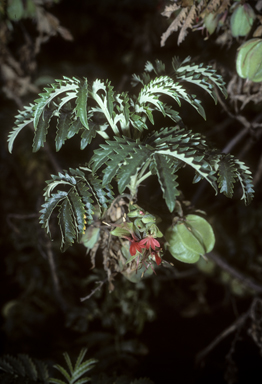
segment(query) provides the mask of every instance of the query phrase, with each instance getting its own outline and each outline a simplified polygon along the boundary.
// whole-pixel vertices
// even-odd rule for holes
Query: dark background
[[[159,271],[157,276],[136,287],[120,276],[116,278],[115,291],[109,295],[106,284],[88,301],[81,303],[79,298],[88,294],[95,287],[92,274],[99,280],[104,278],[102,262],[98,254],[96,271],[90,271],[90,262],[82,245],[76,245],[65,253],[60,255],[58,233],[53,233],[53,249],[51,259],[44,245],[47,240],[38,223],[38,212],[42,203],[42,193],[45,183],[57,168],[66,169],[87,161],[90,156],[89,150],[80,151],[78,137],[69,142],[56,155],[53,142],[54,134],[50,130],[48,150],[42,150],[35,154],[31,153],[32,133],[25,129],[16,139],[12,156],[8,153],[6,141],[8,133],[12,128],[17,109],[38,97],[32,91],[20,96],[18,101],[9,97],[1,90],[1,162],[0,166],[2,223],[1,228],[1,256],[0,260],[1,288],[0,304],[2,309],[0,343],[0,354],[13,354],[24,353],[47,362],[50,367],[55,363],[63,364],[62,353],[66,350],[74,360],[82,347],[89,347],[88,357],[98,357],[99,363],[95,372],[109,376],[126,374],[132,377],[149,377],[156,383],[259,383],[262,377],[262,365],[259,342],[255,344],[251,331],[253,322],[250,316],[224,338],[199,361],[195,358],[199,353],[243,314],[249,311],[255,297],[259,297],[259,292],[245,289],[241,284],[238,292],[232,288],[232,281],[217,268],[211,276],[194,267],[176,263],[177,276]],[[36,64],[31,71],[24,63],[23,70],[40,90],[45,83],[64,76],[85,76],[91,81],[97,78],[110,79],[116,90],[135,92],[130,85],[131,73],[141,73],[147,60],[161,59],[169,66],[175,54],[183,59],[189,55],[197,62],[215,62],[224,68],[225,81],[229,80],[235,64],[235,51],[237,43],[228,51],[215,45],[213,35],[205,42],[200,32],[190,33],[179,48],[176,43],[177,33],[171,36],[164,47],[160,49],[160,37],[167,27],[167,21],[161,14],[166,2],[159,0],[123,0],[75,1],[63,0],[49,10],[73,36],[73,41],[64,40],[60,35],[51,37],[41,48],[34,60]],[[260,183],[256,189],[256,198],[249,208],[240,202],[238,188],[233,201],[221,196],[215,197],[210,187],[191,184],[193,174],[189,171],[180,176],[180,185],[186,199],[193,200],[197,208],[205,210],[217,236],[216,250],[236,268],[259,284],[261,280],[261,224]],[[206,122],[193,110],[183,104],[180,112],[186,125],[194,131],[204,133],[221,151],[239,131],[239,124],[227,116],[220,105],[215,106],[212,99],[200,92],[207,115]],[[19,49],[27,34],[33,40],[38,34],[33,20],[26,19],[13,23],[13,31],[6,46],[19,59]],[[253,143],[242,159],[256,172],[262,140],[249,134],[233,150],[237,156],[248,142]],[[141,204],[154,204],[160,193],[153,178],[141,193]],[[151,321],[141,313],[136,315],[135,310],[139,302],[152,309],[155,314]],[[252,105],[245,110],[247,119],[259,113],[261,105]],[[59,282],[59,291],[55,290],[52,260],[56,263],[56,272]],[[124,310],[125,294],[129,292],[133,299],[128,302],[129,312]],[[130,341],[129,349],[120,348],[118,343]],[[139,334],[136,323],[137,317],[143,322]],[[227,121],[227,129],[218,128]],[[256,324],[259,335],[259,320]]]

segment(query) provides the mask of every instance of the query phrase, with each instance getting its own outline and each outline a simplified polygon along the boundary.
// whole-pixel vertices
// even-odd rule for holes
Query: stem
[[[149,171],[147,173],[138,180],[137,181],[137,185],[138,187],[140,183],[147,178],[153,174],[151,173],[153,172]]]
[[[146,170],[150,163],[151,159],[149,158],[145,163],[142,168],[138,176],[136,177],[139,179],[141,178]]]
[[[131,175],[130,182],[130,183],[128,187],[129,188],[132,199],[136,197],[137,193],[137,174],[132,176]]]
[[[138,173],[130,178],[130,183],[128,187],[129,187],[131,196],[134,197],[137,195],[137,191],[138,187],[142,181],[149,177],[152,173],[153,172],[149,171],[144,175],[144,173],[148,167],[151,160],[150,157],[145,163],[142,168],[139,174]]]

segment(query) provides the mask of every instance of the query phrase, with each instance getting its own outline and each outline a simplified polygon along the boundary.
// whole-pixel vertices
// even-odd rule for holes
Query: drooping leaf
[[[178,168],[172,160],[172,159],[164,155],[155,154],[154,159],[156,167],[155,167],[160,185],[163,193],[163,196],[166,202],[166,204],[170,212],[174,212],[173,211],[175,207],[176,197],[180,194],[177,188],[179,184],[176,181],[177,177],[178,176],[174,174]]]
[[[35,132],[33,143],[33,152],[37,152],[41,147],[43,147],[46,140],[46,137],[51,119],[54,113],[54,106],[52,105],[51,107],[47,107],[44,109],[42,114],[38,122],[38,126]]]
[[[77,230],[77,241],[79,242],[81,238],[84,231],[85,223],[85,207],[80,195],[79,194],[77,190],[73,189],[71,189],[68,195],[72,208],[73,216],[74,216],[74,220]]]
[[[242,162],[235,158],[234,159],[234,163],[235,163],[237,167],[237,171],[236,173],[241,185],[243,194],[242,195],[241,199],[243,199],[246,205],[250,204],[254,196],[253,182],[252,175],[252,174],[248,167]]]
[[[225,87],[225,83],[222,77],[210,66],[204,66],[203,63],[198,65],[191,62],[191,58],[189,55],[181,64],[177,57],[174,57],[172,63],[175,74],[176,80],[183,80],[197,85],[205,90],[214,100],[217,104],[217,97],[214,86],[215,85],[218,87],[225,97],[227,97],[227,92]]]
[[[67,138],[68,139],[72,138],[75,134],[77,134],[80,130],[84,128],[79,118],[73,118],[75,119],[71,120],[70,126],[68,131]]]
[[[99,131],[99,126],[95,124],[91,121],[89,123],[89,127],[88,131],[87,129],[84,130],[81,136],[81,150],[85,148],[87,145],[91,143],[92,139],[94,139],[96,136],[98,129]]]
[[[47,200],[47,202],[43,204],[42,209],[40,212],[42,214],[40,218],[40,224],[42,224],[43,228],[45,228],[47,233],[50,233],[49,222],[51,216],[55,208],[67,197],[67,193],[63,191],[59,191],[56,193],[51,195]]]
[[[70,107],[66,108],[65,107],[60,110],[60,113],[57,122],[57,131],[55,140],[56,146],[56,151],[59,151],[67,139],[68,137],[68,133],[70,129],[71,125],[71,109]]]
[[[78,87],[78,82],[80,82],[75,79],[71,79],[64,76],[64,80],[56,80],[56,82],[52,84],[49,88],[44,88],[44,93],[39,94],[40,98],[36,100],[35,99],[35,104],[33,108],[34,112],[34,126],[36,130],[37,128],[40,117],[45,109],[51,102],[55,98],[63,93],[71,91],[76,91]],[[74,93],[75,98],[76,97],[76,93]],[[74,96],[72,95],[71,99]]]
[[[113,197],[110,186],[103,188],[100,181],[89,172],[87,175],[82,171],[78,169],[70,169],[71,175],[65,171],[57,175],[52,175],[52,179],[47,182],[48,184],[45,190],[45,202],[42,207],[41,213],[40,222],[49,234],[50,232],[49,223],[51,215],[57,207],[59,211],[58,217],[62,240],[61,245],[62,251],[65,251],[69,246],[73,244],[74,240],[80,242],[87,222],[89,225],[92,221],[92,215],[94,211],[94,199],[101,208],[105,209],[113,199]],[[67,191],[58,191],[55,193],[50,193],[59,186],[69,189]]]
[[[25,106],[23,111],[19,111],[19,114],[16,116],[15,125],[12,131],[9,133],[8,138],[8,149],[10,153],[12,153],[13,145],[15,139],[19,133],[24,127],[33,122],[33,104],[28,105],[30,106]]]

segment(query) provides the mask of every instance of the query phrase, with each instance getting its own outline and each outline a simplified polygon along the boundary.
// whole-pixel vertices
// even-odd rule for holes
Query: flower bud
[[[258,82],[262,81],[262,39],[258,38],[254,38],[247,41],[240,46],[237,56],[236,63],[236,68],[238,75],[242,78],[250,80],[254,82]]]
[[[241,5],[240,3],[235,9],[232,15],[231,16],[230,22],[231,32],[234,38],[235,37],[242,36],[246,36],[250,31],[252,27],[254,20],[256,16],[252,8],[249,4],[245,4]]]

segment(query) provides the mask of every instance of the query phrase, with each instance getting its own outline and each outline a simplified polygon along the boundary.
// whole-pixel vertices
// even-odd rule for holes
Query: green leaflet
[[[84,231],[85,223],[85,206],[78,191],[71,189],[68,195],[72,208],[72,209],[75,225],[77,228],[77,241],[80,242],[82,235]]]
[[[64,251],[70,246],[74,243],[75,236],[76,236],[75,228],[75,224],[73,218],[73,214],[71,205],[68,199],[65,199],[60,206],[58,217],[58,220],[62,238],[61,241],[61,248],[62,252]]]
[[[35,131],[35,133],[33,143],[33,152],[37,152],[41,147],[43,147],[46,140],[46,137],[51,119],[54,113],[54,106],[47,108],[44,110],[42,115],[38,123],[38,127]]]
[[[57,131],[55,140],[56,146],[56,151],[59,151],[67,139],[68,137],[68,133],[70,129],[71,121],[71,108],[69,103],[68,108],[66,104],[61,110],[59,116],[57,120]]]
[[[102,144],[100,147],[101,149],[94,150],[94,154],[91,159],[89,164],[92,169],[94,174],[106,161],[107,161],[109,156],[112,152],[113,151],[112,148],[107,145]]]
[[[109,185],[103,186],[101,180],[91,174],[88,177],[87,181],[89,186],[93,193],[93,195],[97,203],[100,207],[105,209],[108,207],[108,203],[110,203],[113,199],[112,187]]]
[[[91,143],[92,139],[96,137],[97,131],[99,128],[99,126],[95,124],[91,121],[89,123],[89,129],[87,130],[85,129],[82,134],[81,137],[81,147],[80,145],[81,150],[85,148],[87,145]]]
[[[114,152],[110,152],[112,153],[112,156],[111,161],[109,155],[107,159],[106,167],[103,171],[104,174],[103,179],[103,186],[109,184],[116,175],[118,172],[122,162],[125,158],[127,154],[122,152],[117,154],[114,153]]]
[[[177,171],[177,167],[170,157],[155,154],[154,159],[156,166],[156,170],[158,178],[163,194],[167,206],[170,212],[174,212],[173,211],[175,207],[176,197],[180,194],[177,188],[179,184],[176,182],[177,176],[173,174]]]
[[[218,181],[220,189],[220,192],[225,194],[226,197],[232,198],[233,195],[234,185],[237,176],[232,159],[231,155],[228,154],[220,160],[218,173],[219,173]]]
[[[89,129],[88,121],[87,116],[87,109],[88,89],[88,85],[87,80],[88,79],[84,78],[84,82],[80,82],[80,86],[79,86],[77,95],[76,106],[75,111],[76,109],[76,115],[80,120],[83,125],[86,129]]]
[[[82,129],[84,128],[79,118],[75,118],[70,122],[70,126],[67,135],[67,139],[69,139],[73,137],[76,134]],[[83,131],[85,132],[88,130]]]

